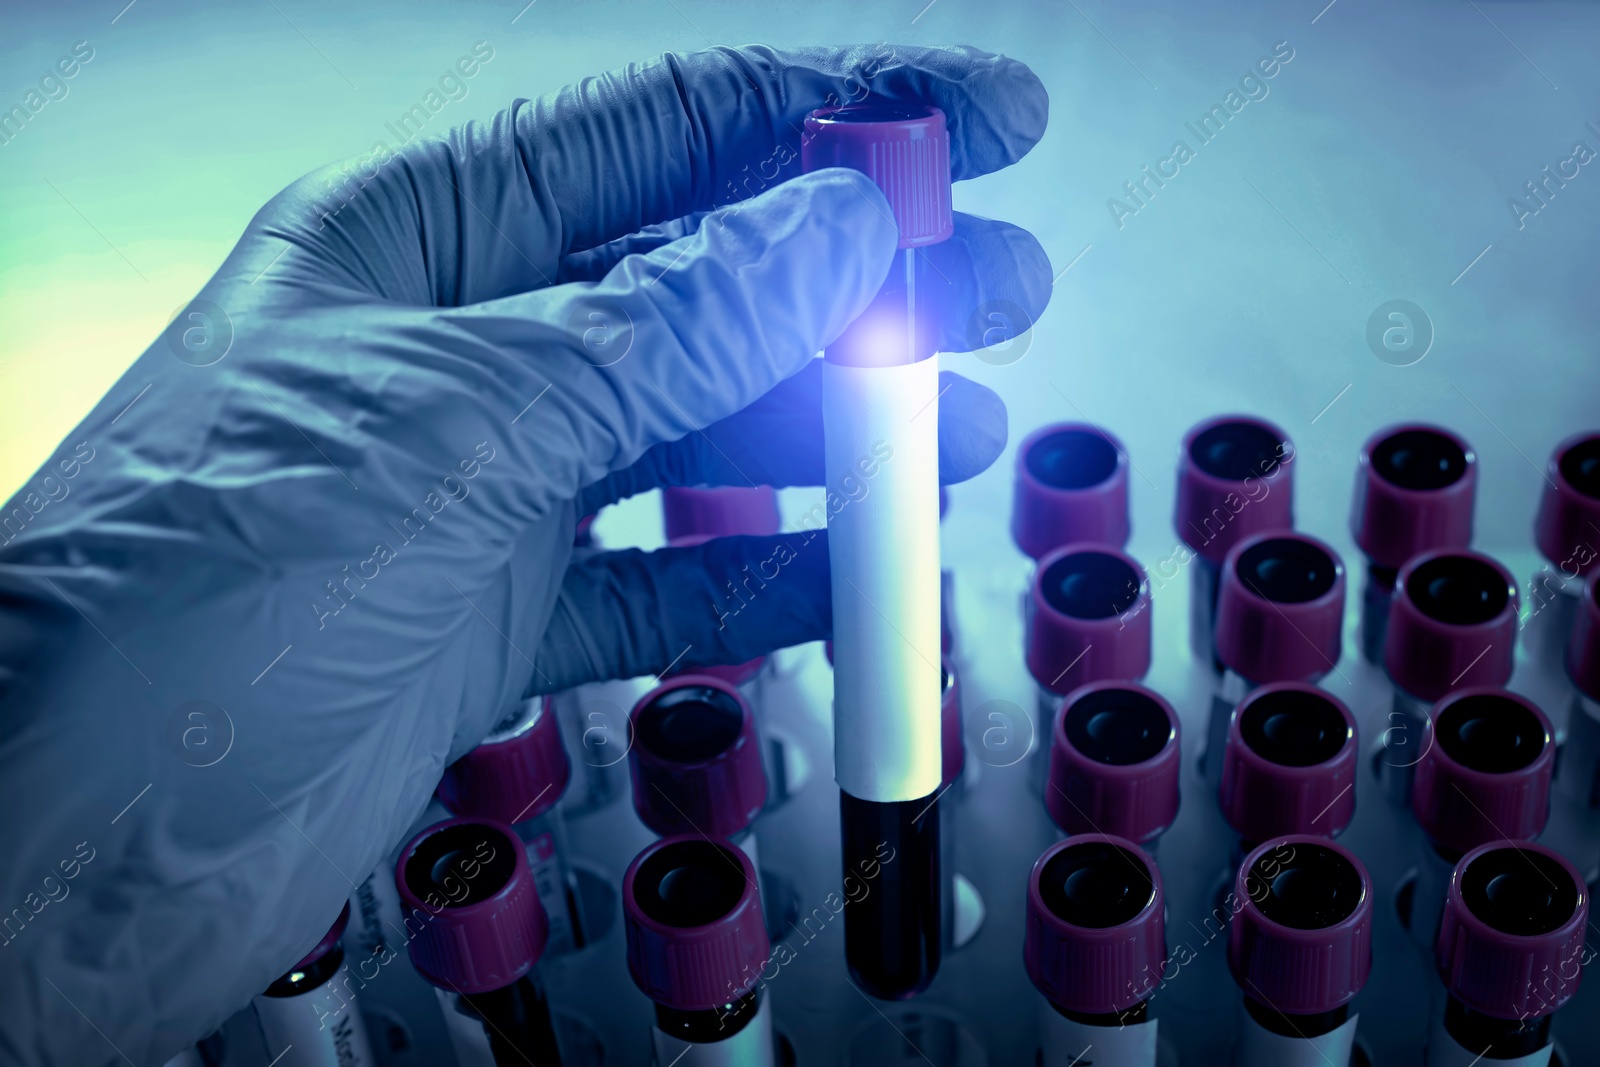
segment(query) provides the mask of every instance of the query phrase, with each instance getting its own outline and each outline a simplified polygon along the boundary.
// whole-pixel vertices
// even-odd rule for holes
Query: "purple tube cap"
[[[1574,686],[1589,699],[1600,701],[1600,570],[1592,571],[1585,584],[1578,613],[1575,618],[1566,653],[1566,663],[1569,676]]]
[[[1478,461],[1467,441],[1443,427],[1412,422],[1382,429],[1364,443],[1359,457],[1350,527],[1356,543],[1369,560],[1380,566],[1398,568],[1409,558],[1428,549],[1466,547],[1471,541]]]
[[[1247,415],[1219,416],[1197,424],[1185,435],[1179,462],[1175,525],[1179,537],[1203,559],[1220,564],[1231,548],[1241,540],[1264,530],[1293,528],[1292,490],[1294,448],[1287,435],[1275,424]]]
[[[350,915],[350,907],[347,901],[333,925],[315,946],[303,957],[290,968],[290,972],[306,970],[323,958],[339,943],[347,927]]]
[[[699,833],[715,837],[731,837],[750,827],[767,803],[768,787],[754,715],[747,701],[734,685],[711,675],[693,674],[672,677],[640,699],[630,714],[633,742],[629,755],[635,811],[648,828],[659,834]]]
[[[1501,564],[1485,554],[1467,549],[1436,549],[1411,558],[1399,571],[1389,609],[1383,661],[1391,680],[1403,692],[1423,701],[1436,701],[1454,688],[1480,685],[1503,686],[1512,674],[1518,625],[1518,597],[1515,580]]]
[[[670,542],[692,537],[712,538],[733,535],[768,535],[778,533],[780,521],[775,490],[769,486],[703,487],[674,487],[666,487],[661,494],[666,539]]]
[[[1430,840],[1461,853],[1499,839],[1531,840],[1542,832],[1550,814],[1550,789],[1555,757],[1554,728],[1545,713],[1529,699],[1505,689],[1487,686],[1455,690],[1431,709],[1412,788],[1412,808],[1418,824]]]
[[[1171,704],[1153,690],[1133,682],[1105,681],[1084,686],[1067,696],[1052,725],[1049,773],[1044,792],[1045,807],[1056,825],[1067,835],[1104,831],[1144,845],[1156,839],[1174,822],[1180,805],[1181,733],[1179,719]]]
[[[864,172],[885,195],[900,234],[899,248],[916,247],[947,240],[953,232],[950,150],[945,115],[939,108],[915,102],[871,100],[858,103],[819,109],[807,116],[801,144],[802,170],[807,173],[828,167],[844,167]]]
[[[547,940],[548,924],[528,863],[525,848],[508,825],[496,821],[459,817],[440,822],[416,834],[402,850],[396,866],[396,886],[404,909],[408,931],[420,920],[420,926],[407,944],[413,966],[430,983],[452,992],[479,993],[507,987],[536,966]]]
[[[1355,998],[1370,976],[1373,906],[1370,876],[1355,854],[1331,840],[1311,835],[1292,835],[1269,840],[1247,855],[1236,877],[1232,905],[1239,909],[1229,931],[1228,958],[1231,973],[1244,994],[1284,1014],[1313,1014],[1331,1011]]]
[[[1439,974],[1453,996],[1471,1009],[1502,1020],[1548,1016],[1577,993],[1580,984],[1589,904],[1587,887],[1575,867],[1555,850],[1529,842],[1496,841],[1474,848],[1457,863],[1448,887],[1434,955]],[[1519,914],[1497,915],[1496,903],[1509,900]]]
[[[772,953],[761,908],[756,870],[745,852],[723,842],[691,834],[664,838],[647,847],[633,861],[623,878],[623,906],[629,971],[639,989],[655,1003],[683,1011],[704,1011],[720,1007],[750,991]]]
[[[1356,809],[1354,789],[1358,760],[1355,719],[1345,703],[1308,682],[1282,682],[1254,689],[1240,704],[1229,725],[1218,797],[1223,816],[1244,841],[1261,841],[1292,834],[1334,838],[1348,826]]]
[[[1083,685],[1102,680],[1137,680],[1147,673],[1151,660],[1151,600],[1147,573],[1133,557],[1108,543],[1065,545],[1046,554],[1035,569],[1027,603],[1025,633],[1025,661],[1031,675],[1042,688],[1061,696]]]
[[[1341,656],[1346,586],[1344,566],[1332,548],[1318,539],[1288,530],[1258,533],[1236,543],[1223,564],[1219,589],[1215,639],[1216,653],[1223,663],[1242,677],[1256,683],[1318,679],[1335,668]]]
[[[946,655],[942,660],[942,675],[943,687],[941,705],[942,786],[947,786],[961,776],[965,766],[965,755],[961,698],[958,675],[954,665]]]
[[[1535,523],[1535,539],[1540,552],[1554,565],[1581,575],[1589,574],[1600,560],[1600,535],[1594,531],[1600,527],[1600,433],[1590,431],[1566,438],[1554,450],[1548,462],[1544,489]]]
[[[1152,995],[1166,962],[1164,900],[1159,870],[1149,855],[1131,841],[1111,835],[1095,833],[1073,836],[1048,848],[1033,867],[1028,882],[1024,950],[1024,965],[1035,986],[1051,1003],[1065,1010],[1098,1014],[1125,1011]]]
[[[570,780],[570,765],[550,696],[541,696],[524,701],[515,714],[502,721],[488,738],[447,768],[436,790],[439,800],[452,814],[499,821],[511,824],[538,817],[553,807],[564,793]]]
[[[1023,441],[1017,452],[1011,528],[1014,541],[1025,554],[1036,560],[1059,546],[1088,541],[1124,547],[1130,534],[1128,503],[1128,456],[1120,441],[1110,433],[1086,422],[1064,422],[1038,429]]]

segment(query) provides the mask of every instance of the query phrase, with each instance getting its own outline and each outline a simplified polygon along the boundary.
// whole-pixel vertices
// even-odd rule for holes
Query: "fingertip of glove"
[[[955,180],[965,180],[1004,168],[1022,159],[1042,138],[1048,123],[1049,95],[1041,79],[1025,62],[1006,56],[964,46],[961,51],[972,72],[962,82],[971,103],[952,118],[952,134],[965,149],[953,158]]]
[[[954,484],[974,477],[990,467],[1004,451],[1008,437],[1008,419],[1004,403],[994,391],[976,382],[951,372],[941,372],[941,410],[939,426],[940,484]]]

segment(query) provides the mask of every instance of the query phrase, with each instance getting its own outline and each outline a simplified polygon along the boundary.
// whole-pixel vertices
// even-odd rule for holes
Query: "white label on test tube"
[[[899,366],[861,368],[823,362],[826,485],[834,626],[835,770],[838,786],[858,799],[876,802],[907,802],[933,794],[941,784],[940,572],[938,510],[937,357]]]
[[[435,990],[458,1067],[496,1067],[495,1059],[481,1020],[460,1010],[458,994],[435,986]]]
[[[1046,1005],[1042,1012],[1042,1067],[1070,1067],[1092,1062],[1097,1067],[1154,1067],[1157,1061],[1157,1019],[1124,1026],[1099,1026],[1076,1023]]]
[[[523,840],[536,890],[547,917],[548,931],[545,951],[553,955],[569,953],[575,949],[576,944],[566,879],[566,865],[563,861],[565,842],[556,836],[563,830],[558,809],[552,809],[537,818],[528,820],[515,827],[519,837]]]
[[[1278,1035],[1266,1030],[1245,1011],[1241,1011],[1241,1022],[1239,1046],[1235,1061],[1237,1067],[1348,1067],[1351,1061],[1359,1015],[1351,1015],[1345,1023],[1331,1031],[1314,1038]]]
[[[254,1000],[254,1006],[270,1056],[280,1056],[277,1067],[374,1067],[375,1063],[356,1001],[342,997],[333,987],[338,978],[337,974],[325,984],[299,995],[287,997],[258,996]]]
[[[350,962],[364,961],[386,948],[396,951],[402,950],[409,937],[401,918],[402,908],[394,882],[393,865],[385,863],[365,879],[350,899],[351,906],[349,923],[342,939]]]
[[[702,1043],[686,1042],[663,1033],[656,1027],[650,1028],[656,1067],[668,1067],[681,1063],[685,1067],[692,1063],[700,1067],[773,1067],[777,1063],[768,997],[761,996],[756,1013],[744,1027],[735,1034],[721,1041]]]
[[[1512,1067],[1548,1067],[1552,1060],[1553,1043],[1548,1044],[1542,1049],[1528,1055],[1506,1059],[1488,1059],[1485,1055],[1486,1049],[1470,1050],[1461,1045],[1444,1029],[1442,1012],[1435,1011],[1433,1029],[1427,1052],[1427,1067]]]

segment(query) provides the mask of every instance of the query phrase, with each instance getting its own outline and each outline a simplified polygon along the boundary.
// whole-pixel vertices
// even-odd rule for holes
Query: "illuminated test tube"
[[[1388,611],[1400,567],[1414,555],[1436,548],[1467,548],[1471,541],[1478,463],[1468,442],[1442,427],[1419,424],[1405,424],[1381,430],[1366,441],[1360,453],[1350,524],[1355,541],[1368,560],[1362,593],[1361,646],[1365,660],[1381,664]]]
[[[1552,1063],[1551,1025],[1554,1012],[1577,993],[1586,961],[1585,938],[1589,906],[1587,886],[1574,867],[1553,849],[1528,842],[1498,841],[1483,845],[1464,856],[1452,874],[1435,956],[1436,967],[1448,993],[1442,1014],[1436,1014],[1427,1054],[1429,1067],[1469,1067],[1477,1063],[1545,1067]]]
[[[549,926],[545,951],[553,955],[567,954],[583,946],[585,938],[577,894],[567,860],[567,835],[563,817],[557,806],[568,787],[572,772],[550,696],[537,696],[524,701],[484,741],[447,768],[435,792],[450,814],[509,823],[527,847],[530,870]]]
[[[1415,767],[1426,750],[1421,744],[1432,706],[1454,689],[1485,685],[1502,687],[1510,679],[1514,665],[1518,609],[1517,588],[1509,572],[1492,558],[1469,549],[1440,549],[1411,558],[1399,571],[1385,636],[1384,665],[1395,692],[1376,767],[1380,791],[1396,806],[1408,805]]]
[[[1157,1021],[1149,1016],[1149,1006],[1167,963],[1163,888],[1155,862],[1132,841],[1105,834],[1082,834],[1052,845],[1034,865],[1028,882],[1024,951],[1025,970],[1049,1006],[1041,1014],[1041,1065],[1063,1067],[1090,1060],[1101,1067],[1154,1067],[1157,1061]]]
[[[529,866],[527,852],[509,825],[493,821],[455,817],[429,827],[412,838],[401,851],[394,877],[407,913],[408,953],[415,970],[436,989],[459,1067],[559,1067],[561,1060],[548,1003],[535,969],[546,943],[547,924]]]
[[[1477,687],[1454,691],[1433,708],[1423,742],[1424,754],[1416,767],[1411,799],[1414,816],[1427,841],[1418,858],[1417,876],[1401,915],[1414,941],[1427,948],[1433,945],[1453,868],[1466,852],[1498,839],[1531,840],[1543,833],[1550,813],[1550,791],[1555,748],[1553,728],[1541,709],[1523,696],[1495,687]]]
[[[317,945],[252,1003],[270,1056],[282,1067],[373,1067],[376,1063],[353,991],[339,991],[337,979],[346,959],[341,942],[351,912],[347,902],[336,921]]]
[[[1063,545],[1085,542],[1124,547],[1130,535],[1128,504],[1128,458],[1119,441],[1108,432],[1087,423],[1067,422],[1047,426],[1029,435],[1018,448],[1011,521],[1012,538],[1020,550],[1036,561]]]
[[[900,233],[899,246],[878,296],[824,353],[823,402],[826,483],[837,485],[871,457],[888,452],[871,495],[829,516],[834,652],[835,776],[841,790],[842,859],[846,873],[875,860],[878,847],[886,842],[898,859],[883,869],[879,892],[845,913],[845,948],[850,975],[861,990],[887,1000],[913,995],[931,984],[941,960],[942,887],[938,817],[930,812],[941,781],[940,676],[940,578],[938,500],[938,369],[931,309],[920,305],[917,290],[934,283],[922,249],[953,234],[948,136],[940,109],[911,103],[865,103],[815,111],[806,119],[801,162],[806,171],[842,166],[865,172],[884,193]]]
[[[1535,542],[1546,563],[1529,582],[1525,643],[1535,662],[1551,675],[1558,673],[1575,615],[1584,578],[1600,566],[1600,460],[1600,433],[1592,431],[1571,436],[1559,443],[1548,461],[1543,492],[1535,523]]]
[[[1582,602],[1573,626],[1566,657],[1566,670],[1573,689],[1567,726],[1567,739],[1556,781],[1556,789],[1576,804],[1590,808],[1600,807],[1600,570],[1595,570],[1586,582]]]
[[[1246,416],[1221,416],[1198,423],[1185,436],[1179,463],[1174,527],[1181,541],[1197,557],[1190,563],[1190,632],[1192,653],[1201,662],[1214,662],[1213,629],[1217,610],[1221,567],[1229,551],[1243,539],[1266,530],[1292,529],[1293,446],[1286,434],[1272,423]]]
[[[1230,721],[1235,707],[1254,687],[1282,681],[1315,681],[1336,668],[1341,655],[1346,585],[1343,564],[1331,548],[1315,538],[1285,530],[1259,534],[1236,544],[1224,562],[1218,601],[1215,637],[1216,654],[1224,669],[1211,702],[1203,764],[1206,782],[1215,788],[1220,782]]]

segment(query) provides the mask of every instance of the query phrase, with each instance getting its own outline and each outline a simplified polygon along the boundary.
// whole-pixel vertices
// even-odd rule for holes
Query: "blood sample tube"
[[[550,696],[540,696],[528,699],[502,721],[486,739],[446,769],[435,793],[451,815],[493,820],[511,825],[527,849],[529,865],[549,929],[544,952],[560,956],[582,947],[585,941],[579,898],[567,860],[567,832],[558,805],[568,786],[572,772]]]
[[[1124,547],[1130,535],[1128,503],[1128,458],[1120,442],[1108,432],[1085,422],[1066,422],[1047,426],[1032,433],[1018,448],[1011,521],[1012,536],[1019,549],[1036,561],[1060,546],[1085,542]]]
[[[1600,432],[1591,431],[1570,437],[1559,443],[1548,461],[1544,488],[1535,523],[1535,542],[1546,563],[1529,581],[1525,641],[1532,659],[1550,675],[1558,674],[1580,596],[1583,580],[1600,562],[1600,466]]]
[[[1272,423],[1246,416],[1220,416],[1197,424],[1186,433],[1179,462],[1175,525],[1180,541],[1198,557],[1191,563],[1190,626],[1191,648],[1196,659],[1214,663],[1213,630],[1217,609],[1221,568],[1229,551],[1242,540],[1261,531],[1292,529],[1293,446],[1286,434]]]
[[[1230,970],[1245,999],[1235,1067],[1349,1067],[1359,1017],[1349,1013],[1349,1002],[1360,992],[1370,974],[1373,906],[1369,874],[1353,853],[1328,839],[1307,835],[1290,835],[1265,842],[1248,855],[1238,871],[1232,904],[1239,909],[1229,929],[1228,958]]]
[[[1133,682],[1103,681],[1084,686],[1068,696],[1053,724],[1049,778],[1044,791],[1045,807],[1056,826],[1066,835],[1105,833],[1130,840],[1153,854],[1160,837],[1176,819],[1180,801],[1181,739],[1179,718],[1169,702],[1151,689]]]
[[[1423,424],[1403,424],[1381,430],[1366,441],[1360,453],[1351,518],[1352,533],[1367,562],[1362,598],[1361,645],[1365,660],[1380,664],[1389,606],[1400,566],[1413,556],[1435,548],[1467,548],[1471,541],[1478,462],[1468,442],[1445,428]]]
[[[667,1067],[693,1051],[687,1062],[713,1067],[773,1067],[776,1055],[770,1009],[760,983],[771,952],[756,883],[757,871],[749,856],[731,845],[698,834],[662,838],[637,855],[623,878],[623,898],[628,967],[634,983],[655,1004],[655,1023],[651,1034],[656,1065]]]
[[[1050,847],[1034,865],[1028,882],[1024,953],[1026,971],[1048,1006],[1041,1014],[1042,1066],[1063,1067],[1090,1059],[1103,1067],[1152,1067],[1157,1061],[1157,1021],[1149,1017],[1149,1007],[1166,964],[1164,901],[1160,876],[1154,861],[1133,842],[1113,835],[1094,833],[1071,837]]]
[[[1421,851],[1409,903],[1400,904],[1412,939],[1426,948],[1434,944],[1452,870],[1467,851],[1499,839],[1533,840],[1544,830],[1550,811],[1550,789],[1555,750],[1553,729],[1547,717],[1531,700],[1507,690],[1491,687],[1473,687],[1452,692],[1433,708],[1423,742],[1425,753],[1417,765],[1411,798],[1415,817],[1428,843]]]
[[[894,461],[880,463],[872,494],[829,515],[834,654],[835,775],[840,788],[844,871],[877,863],[880,846],[898,857],[882,869],[877,892],[845,913],[846,960],[857,987],[880,998],[904,998],[925,989],[939,969],[941,935],[939,820],[931,811],[941,781],[937,366],[934,328],[916,293],[935,282],[922,249],[953,234],[948,136],[940,109],[919,104],[870,102],[814,111],[806,120],[801,155],[805,171],[844,166],[865,172],[884,193],[901,237],[886,281],[869,306],[823,354],[824,478],[830,487],[855,476],[860,464],[890,455]]]
[[[761,869],[754,825],[767,803],[768,789],[753,713],[738,690],[725,681],[706,675],[681,675],[668,680],[640,700],[631,714],[635,744],[630,756],[634,809],[643,823],[658,835],[701,834],[733,843],[749,856],[753,868]]]
[[[1224,669],[1211,702],[1203,764],[1206,781],[1212,788],[1219,786],[1230,720],[1234,709],[1250,690],[1264,684],[1285,681],[1315,681],[1336,668],[1341,655],[1346,585],[1343,564],[1331,548],[1313,537],[1284,530],[1255,535],[1236,544],[1224,562],[1219,594],[1215,636],[1216,654]]]
[[[1567,738],[1555,784],[1558,791],[1574,803],[1587,808],[1600,808],[1600,568],[1588,577],[1569,643],[1566,658],[1566,669],[1573,688],[1567,727]]]
[[[1425,750],[1418,745],[1425,732],[1431,707],[1453,689],[1483,685],[1502,686],[1510,679],[1514,663],[1518,604],[1516,585],[1506,568],[1484,554],[1464,549],[1439,549],[1416,556],[1403,565],[1397,579],[1385,636],[1384,667],[1394,687],[1393,702],[1376,767],[1381,792],[1397,805],[1407,806],[1416,765]]]
[[[535,969],[546,943],[547,923],[528,863],[528,852],[509,825],[491,820],[452,817],[415,835],[401,850],[394,878],[408,914],[408,953],[415,970],[436,989],[460,1067],[547,1067],[561,1062],[549,1006]]]
[[[279,1067],[372,1067],[376,1063],[353,991],[340,988],[338,977],[346,959],[341,942],[350,914],[348,902],[331,928],[311,951],[252,1002],[270,1056]]]
[[[1448,993],[1442,1016],[1436,1016],[1426,1062],[1432,1067],[1468,1067],[1477,1063],[1545,1067],[1552,1062],[1551,1025],[1553,1013],[1574,996],[1581,981],[1589,900],[1584,880],[1566,859],[1546,846],[1524,842],[1496,841],[1477,847],[1462,858],[1451,879],[1434,960]]]
[[[1137,681],[1147,673],[1151,660],[1151,605],[1149,583],[1143,568],[1130,555],[1108,544],[1073,544],[1048,552],[1036,567],[1025,609],[1025,663],[1038,686],[1034,735],[1037,753],[1031,764],[1034,785],[1042,785],[1049,762],[1049,740],[1061,697],[1085,685],[1105,680]]]
[[[1307,682],[1286,682],[1263,686],[1247,694],[1230,721],[1218,798],[1222,814],[1239,838],[1234,867],[1262,841],[1290,835],[1336,838],[1348,826],[1356,810],[1354,787],[1358,763],[1355,720],[1347,707],[1332,695]]]
[[[941,654],[947,657],[951,656],[954,650],[956,625],[955,614],[954,571],[944,567],[941,571],[940,582],[940,618]],[[948,512],[949,498],[946,488],[941,485],[939,489],[939,517],[941,525]]]

